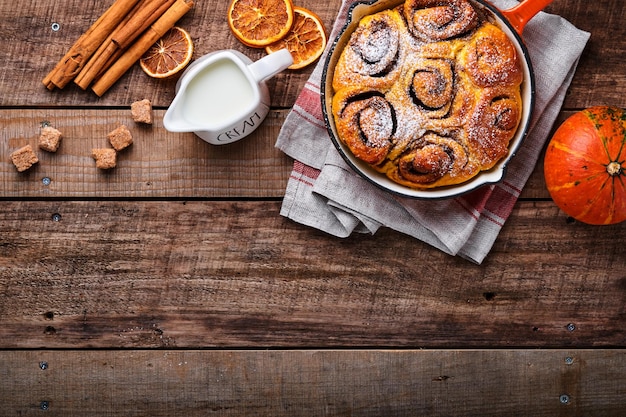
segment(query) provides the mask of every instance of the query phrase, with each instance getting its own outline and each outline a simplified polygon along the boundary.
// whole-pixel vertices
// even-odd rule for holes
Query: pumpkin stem
[[[607,171],[610,176],[617,176],[621,174],[622,172],[622,167],[620,163],[614,161],[607,165]]]

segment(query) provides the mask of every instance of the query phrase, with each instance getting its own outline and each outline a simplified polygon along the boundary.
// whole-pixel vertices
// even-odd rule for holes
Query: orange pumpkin
[[[582,222],[597,225],[615,224],[626,220],[626,113],[623,109],[606,106],[597,106],[576,113],[566,120],[556,131],[549,144],[546,152],[544,170],[546,184],[549,192],[557,206],[570,216]]]

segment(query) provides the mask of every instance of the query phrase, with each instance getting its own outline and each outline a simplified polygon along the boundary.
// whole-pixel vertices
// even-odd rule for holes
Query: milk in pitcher
[[[240,52],[233,50],[223,50],[210,53],[198,59],[187,68],[177,83],[175,97],[163,118],[163,126],[170,132],[192,132],[208,143],[220,145],[234,142],[248,135],[257,128],[269,112],[270,95],[265,81],[286,68],[293,63],[293,58],[287,48],[265,56],[254,62]]]
[[[221,59],[208,66],[195,76],[189,84],[182,106],[184,118],[190,123],[201,125],[207,125],[218,126],[240,116],[242,112],[255,105],[255,91],[247,77],[235,62],[229,59]]]

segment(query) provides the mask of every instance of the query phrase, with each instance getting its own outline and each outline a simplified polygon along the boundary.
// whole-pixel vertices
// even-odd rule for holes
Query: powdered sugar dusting
[[[344,106],[359,102],[369,91],[388,104],[360,107],[353,122],[343,120],[339,111],[333,107],[337,129],[342,140],[353,130],[358,130],[366,146],[380,146],[382,141],[388,147],[384,163],[376,162],[376,168],[384,172],[393,180],[410,187],[424,189],[464,182],[483,169],[488,169],[507,154],[509,141],[515,133],[521,117],[520,86],[523,80],[523,72],[515,47],[501,29],[480,14],[476,15],[450,38],[439,39],[415,34],[420,25],[419,19],[428,19],[429,9],[422,7],[416,15],[402,16],[407,8],[398,7],[363,18],[341,56],[335,69],[332,87],[346,99]],[[455,7],[474,7],[466,0],[451,0]],[[364,151],[351,148],[357,157]]]

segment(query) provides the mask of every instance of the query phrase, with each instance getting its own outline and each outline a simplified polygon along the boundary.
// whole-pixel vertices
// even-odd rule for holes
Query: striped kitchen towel
[[[578,29],[562,17],[541,12],[527,24],[523,36],[535,71],[536,95],[534,114],[529,134],[509,165],[504,179],[498,184],[485,186],[460,197],[433,201],[404,198],[384,191],[360,177],[346,164],[333,145],[328,135],[322,115],[320,96],[320,84],[326,53],[321,58],[298,98],[281,129],[276,146],[295,160],[287,186],[281,210],[282,215],[299,223],[316,228],[338,237],[347,237],[354,233],[374,233],[381,227],[387,227],[417,238],[451,255],[457,255],[480,264],[486,257],[510,214],[528,178],[532,172],[559,112],[581,55],[590,35]],[[355,0],[344,0],[329,39],[334,40],[346,21],[350,7]],[[505,10],[518,3],[514,0],[494,0],[494,5]]]

